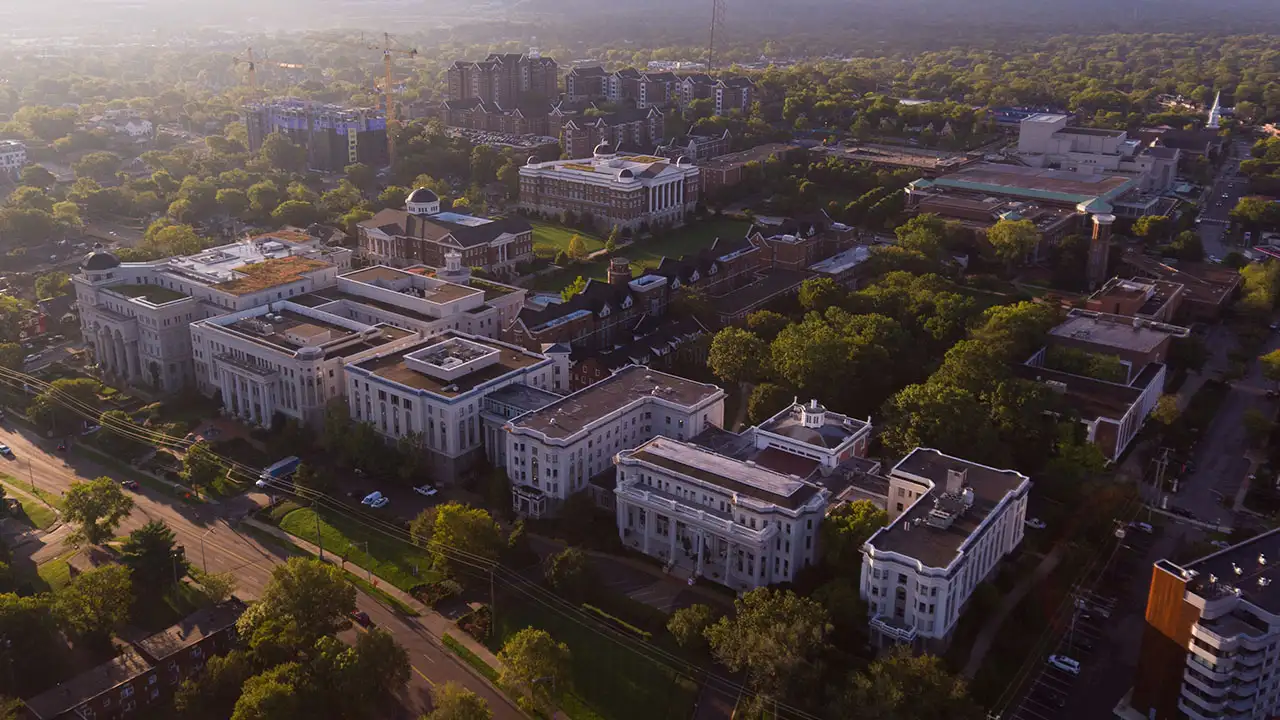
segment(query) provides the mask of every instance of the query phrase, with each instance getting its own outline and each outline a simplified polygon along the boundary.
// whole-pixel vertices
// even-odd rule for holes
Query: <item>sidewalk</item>
[[[1025,578],[1013,591],[1006,595],[996,613],[989,619],[976,638],[968,659],[962,673],[967,679],[973,679],[1003,623],[1007,617],[1035,584],[1040,582],[1060,563],[1063,544],[1059,543],[1049,554],[1044,557],[1031,576]]]

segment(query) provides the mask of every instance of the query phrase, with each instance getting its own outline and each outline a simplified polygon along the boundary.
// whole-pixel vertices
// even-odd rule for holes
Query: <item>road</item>
[[[1239,199],[1246,194],[1248,183],[1247,179],[1239,174],[1240,160],[1249,158],[1249,147],[1247,143],[1235,143],[1234,154],[1223,161],[1222,165],[1210,186],[1205,191],[1198,229],[1206,256],[1224,257],[1235,248],[1227,243],[1226,231],[1229,221],[1229,213],[1236,205]]]
[[[132,494],[137,506],[118,531],[123,534],[154,519],[166,522],[185,549],[189,561],[214,573],[232,572],[238,581],[237,595],[247,600],[258,597],[269,580],[272,567],[287,558],[277,547],[262,544],[236,531],[231,524],[258,507],[253,497],[243,495],[221,503],[192,506],[159,492],[144,487]],[[487,701],[496,719],[519,720],[526,717],[506,698],[472,673],[417,620],[400,616],[361,592],[356,603],[380,627],[389,631],[408,652],[413,667],[409,684],[401,693],[405,718],[416,718],[430,708],[430,688],[445,682],[456,682],[471,689]],[[14,449],[14,459],[0,462],[0,469],[13,477],[16,482],[59,494],[67,492],[73,482],[114,474],[108,468],[78,453],[67,456],[54,450],[55,442],[39,438],[35,432],[6,421],[0,423],[0,440]],[[56,531],[51,544],[31,555],[36,562],[59,552]]]

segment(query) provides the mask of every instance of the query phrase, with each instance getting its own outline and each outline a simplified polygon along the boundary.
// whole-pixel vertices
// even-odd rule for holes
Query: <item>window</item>
[[[896,504],[896,508],[898,512],[902,512],[904,508],[904,504],[900,502]]]
[[[126,685],[121,688],[120,695],[123,698],[127,698],[132,697],[134,693],[134,688],[130,685]]]

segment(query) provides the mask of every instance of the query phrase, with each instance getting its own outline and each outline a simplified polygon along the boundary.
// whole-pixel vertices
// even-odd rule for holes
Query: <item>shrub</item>
[[[583,603],[582,608],[595,615],[609,624],[623,630],[631,633],[647,641],[652,639],[652,633],[649,632],[627,622],[599,608],[589,604]]]
[[[458,627],[478,641],[485,642],[491,633],[492,623],[491,609],[487,605],[483,605],[457,620]]]

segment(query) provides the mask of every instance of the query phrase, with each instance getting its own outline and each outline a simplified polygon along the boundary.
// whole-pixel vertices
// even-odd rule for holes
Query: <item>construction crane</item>
[[[288,69],[305,69],[306,65],[271,61],[265,59],[261,60],[255,60],[252,47],[246,49],[246,54],[244,58],[238,57],[233,57],[234,65],[247,65],[249,83],[253,96],[258,97],[260,93],[257,76],[257,70],[260,65]]]
[[[367,42],[363,45],[368,49],[381,51],[383,55],[385,76],[383,82],[383,88],[387,129],[388,155],[389,162],[393,163],[395,159],[395,131],[398,127],[393,96],[394,89],[393,80],[393,56],[398,54],[413,58],[419,53],[416,49],[398,47],[391,34],[384,33],[382,45],[375,42]]]

